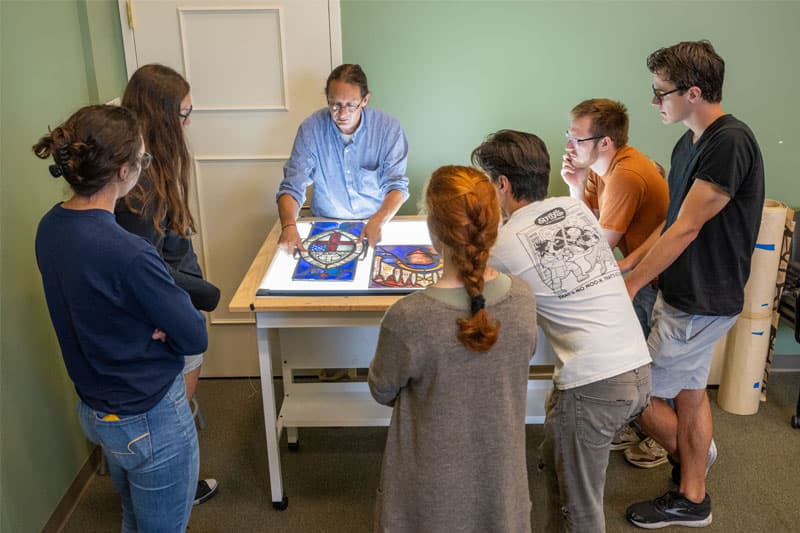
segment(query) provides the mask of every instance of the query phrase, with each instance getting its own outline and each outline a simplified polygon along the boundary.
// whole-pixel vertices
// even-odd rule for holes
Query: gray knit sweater
[[[387,312],[382,322],[376,353],[369,369],[369,383],[373,397],[382,404],[393,405],[375,510],[374,532],[443,532],[510,533],[530,531],[530,503],[525,452],[525,413],[529,361],[535,348],[536,332],[535,301],[525,282],[502,275],[487,284],[484,292],[490,317],[500,321],[499,341],[486,353],[469,352],[457,339],[457,319],[468,316],[468,298],[465,289],[428,289],[400,299]]]

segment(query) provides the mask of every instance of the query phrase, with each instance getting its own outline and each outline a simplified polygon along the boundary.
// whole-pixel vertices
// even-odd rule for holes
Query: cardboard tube
[[[727,336],[727,352],[722,371],[717,399],[719,406],[726,411],[734,414],[749,415],[757,413],[760,402],[761,386],[769,341],[771,322],[771,316],[758,319],[739,318]]]
[[[736,414],[755,414],[758,410],[765,365],[769,348],[773,306],[787,210],[786,206],[773,200],[766,200],[762,214],[762,219],[754,252],[752,258],[750,276],[744,290],[744,306],[741,315],[727,336],[725,352],[719,384],[718,403],[724,410]]]
[[[773,200],[765,200],[761,223],[755,248],[752,256],[750,276],[744,290],[744,305],[742,316],[746,318],[759,318],[771,314],[783,238],[787,207],[780,203]]]

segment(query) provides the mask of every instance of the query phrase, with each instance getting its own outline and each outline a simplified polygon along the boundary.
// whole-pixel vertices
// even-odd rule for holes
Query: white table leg
[[[299,438],[298,431],[298,427],[286,427],[288,447],[291,450],[296,450],[299,448],[299,444],[298,440]]]
[[[279,510],[284,510],[288,505],[288,497],[284,495],[283,489],[278,440],[280,436],[276,424],[276,411],[273,380],[268,335],[268,328],[257,327],[257,334],[262,397],[266,436],[271,496],[273,507]]]

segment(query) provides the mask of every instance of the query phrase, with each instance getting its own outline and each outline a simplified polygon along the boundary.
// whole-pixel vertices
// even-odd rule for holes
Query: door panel
[[[183,61],[186,74],[194,86],[193,97],[207,109],[224,110],[239,109],[246,110],[265,109],[288,110],[288,96],[285,85],[287,81],[283,48],[284,33],[281,8],[200,8],[178,7]]]
[[[129,74],[142,65],[155,62],[165,64],[184,74],[192,87],[193,106],[192,123],[187,131],[196,171],[189,203],[199,227],[193,242],[207,278],[221,288],[222,296],[218,309],[208,315],[210,343],[203,369],[203,376],[258,375],[257,349],[252,316],[228,313],[227,306],[250,263],[278,215],[274,197],[299,124],[306,116],[325,105],[324,82],[331,69],[342,61],[337,0],[229,1],[221,0],[130,0],[134,29],[128,27],[125,0],[119,0]]]

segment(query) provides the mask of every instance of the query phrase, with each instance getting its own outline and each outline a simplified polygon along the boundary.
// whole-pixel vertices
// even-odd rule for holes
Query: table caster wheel
[[[295,442],[289,442],[287,446],[290,451],[298,451],[299,449],[299,441]]]
[[[273,508],[277,510],[282,511],[286,510],[288,506],[288,496],[284,495],[282,500],[279,502],[274,502],[273,500],[272,504]]]
[[[798,415],[796,415],[792,417],[792,427],[796,429],[800,428],[800,416]]]

